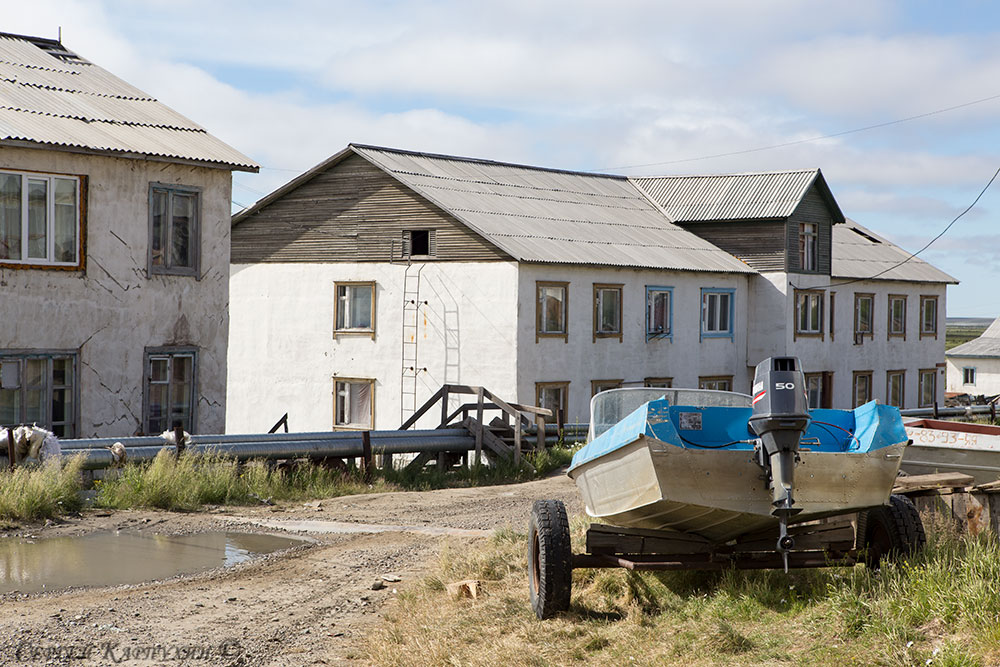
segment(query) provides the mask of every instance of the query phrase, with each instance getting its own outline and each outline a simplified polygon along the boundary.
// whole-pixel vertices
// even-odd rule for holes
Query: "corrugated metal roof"
[[[812,184],[822,177],[819,169],[718,175],[698,175],[637,178],[630,179],[662,208],[673,221],[680,223],[733,220],[785,218],[792,214]],[[835,218],[839,216],[839,208],[832,202]],[[821,190],[828,195],[824,181]]]
[[[221,164],[238,170],[257,171],[259,167],[250,159],[207,132],[203,128],[103,69],[66,50],[56,41],[0,33],[0,141],[18,141],[81,149]]]
[[[519,261],[584,264],[745,273],[756,273],[746,264],[708,242],[668,221],[626,177],[563,171],[446,156],[407,152],[377,147],[352,145],[352,149],[449,213]]]
[[[944,352],[946,357],[1000,357],[1000,318],[997,318],[979,337]]]
[[[910,258],[911,254],[849,218],[843,225],[833,225],[832,269],[831,274],[834,278],[894,280],[958,284],[955,278],[917,257]]]

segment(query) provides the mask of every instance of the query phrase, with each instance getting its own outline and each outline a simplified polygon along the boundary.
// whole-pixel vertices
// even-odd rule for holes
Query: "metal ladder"
[[[422,369],[418,366],[418,339],[420,314],[422,303],[420,299],[420,274],[425,265],[408,264],[404,273],[402,320],[401,384],[400,417],[402,422],[417,409],[417,376]]]

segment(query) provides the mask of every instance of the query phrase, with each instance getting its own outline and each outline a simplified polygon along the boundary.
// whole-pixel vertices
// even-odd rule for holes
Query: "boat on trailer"
[[[603,522],[589,527],[586,554],[572,554],[565,509],[559,501],[536,501],[529,527],[530,595],[540,619],[568,608],[570,575],[573,567],[625,567],[631,569],[720,569],[726,567],[808,567],[855,562],[867,556],[872,565],[888,554],[907,553],[922,545],[925,537],[919,515],[908,499],[890,494],[909,439],[897,409],[872,402],[851,410],[808,410],[802,369],[794,356],[764,359],[756,368],[752,395],[691,389],[615,389],[596,395],[592,401],[589,443],[575,454],[568,472],[582,495],[588,515]]]
[[[906,421],[904,427],[913,444],[905,452],[900,469],[908,474],[915,475],[958,472],[971,475],[975,485],[986,484],[1000,479],[1000,426],[984,424],[948,421],[933,419],[921,419]]]

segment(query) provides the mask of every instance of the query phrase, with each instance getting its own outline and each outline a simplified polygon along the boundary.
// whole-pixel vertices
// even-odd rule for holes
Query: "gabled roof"
[[[783,219],[792,215],[813,184],[829,206],[835,223],[843,223],[844,217],[819,168],[804,170],[716,175],[694,175],[633,178],[633,182],[661,207],[671,220],[679,224],[713,221],[764,220]]]
[[[258,171],[258,165],[193,122],[103,69],[68,50],[56,40],[0,33],[0,145],[45,146],[127,156],[146,156],[172,161],[191,161],[244,171]]]
[[[944,352],[946,357],[1000,357],[1000,318],[997,318],[979,337]]]
[[[567,171],[450,156],[405,151],[373,146],[352,144],[346,149],[234,217],[234,225],[263,207],[354,153],[360,156],[464,224],[518,261],[658,268],[739,273],[756,273],[749,266],[721,249],[670,222],[626,177]]]
[[[845,224],[832,226],[832,265],[831,276],[835,278],[893,280],[958,284],[955,278],[917,257],[911,257],[910,253],[852,220],[848,219]]]

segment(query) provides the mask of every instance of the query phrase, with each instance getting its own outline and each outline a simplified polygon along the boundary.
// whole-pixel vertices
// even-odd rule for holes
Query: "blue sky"
[[[264,166],[260,174],[236,174],[233,206],[247,205],[352,142],[582,170],[606,170],[631,175],[728,172],[821,167],[845,214],[912,251],[919,249],[970,204],[1000,165],[1000,98],[884,127],[761,151],[741,151],[810,139],[918,115],[1000,95],[1000,7],[991,2],[845,1],[830,3],[783,0],[623,1],[388,2],[37,0],[30,3],[2,1],[1,31],[54,37],[61,25],[65,44],[190,117]],[[922,256],[962,281],[949,289],[948,316],[1000,316],[1000,292],[987,286],[1000,283],[1000,183]]]

